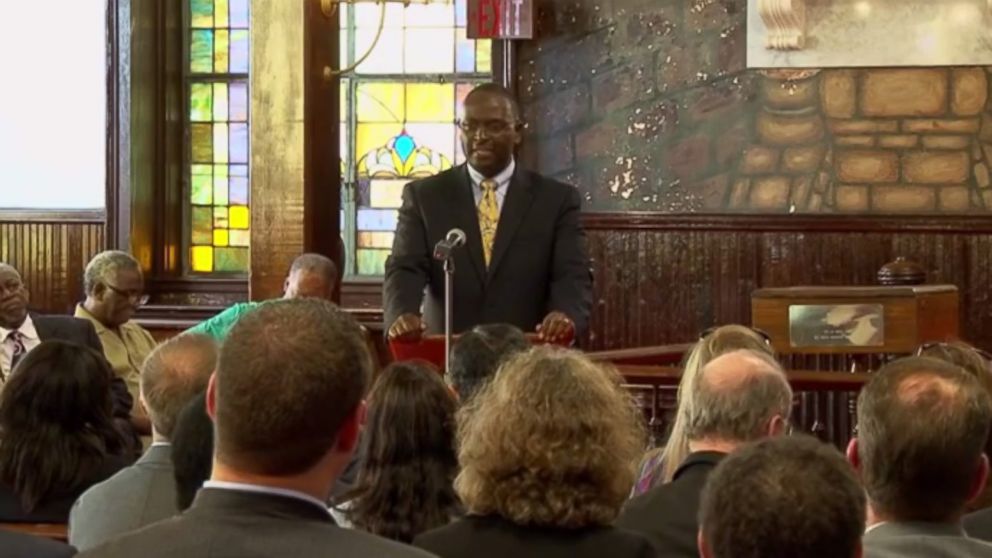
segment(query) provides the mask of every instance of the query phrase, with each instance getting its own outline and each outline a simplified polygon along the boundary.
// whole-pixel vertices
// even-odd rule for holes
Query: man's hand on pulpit
[[[574,323],[568,316],[561,312],[553,311],[548,314],[537,328],[537,332],[541,341],[556,342],[564,340],[570,336],[574,336],[575,328]]]
[[[415,342],[420,340],[426,328],[426,326],[419,315],[409,313],[400,315],[389,328],[387,335],[390,340],[397,340],[409,342]]]

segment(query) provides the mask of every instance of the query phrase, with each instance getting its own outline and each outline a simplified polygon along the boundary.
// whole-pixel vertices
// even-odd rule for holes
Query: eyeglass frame
[[[932,348],[966,348],[972,350],[988,363],[992,364],[992,354],[978,347],[970,345],[955,345],[946,341],[930,341],[922,344],[915,351],[914,356],[922,356],[924,352]]]
[[[134,300],[135,306],[143,306],[148,303],[150,299],[150,295],[143,293],[130,293],[111,284],[111,283],[104,281],[103,284],[113,292],[129,300]]]
[[[503,134],[524,124],[518,120],[510,121],[493,119],[481,122],[467,121],[464,119],[460,118],[455,120],[455,124],[461,132],[471,137],[481,131],[485,131],[487,137],[489,137]],[[499,124],[501,128],[497,129],[491,128],[495,124]]]

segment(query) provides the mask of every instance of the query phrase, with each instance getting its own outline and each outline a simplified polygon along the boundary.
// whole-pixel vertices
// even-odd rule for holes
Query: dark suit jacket
[[[298,558],[362,558],[381,557],[420,558],[432,556],[413,548],[365,533],[336,526],[327,510],[305,501],[291,497],[214,488],[205,488],[200,490],[191,507],[183,514],[151,525],[80,554],[81,557],[118,558],[161,558],[168,557],[201,558],[283,557]]]
[[[41,341],[58,340],[74,343],[91,348],[101,355],[104,353],[102,344],[92,324],[88,320],[65,316],[59,316],[39,315],[32,313],[31,317],[36,330]],[[129,393],[126,384],[123,379],[115,375],[112,381],[114,416],[125,419],[129,418],[133,403],[133,399]],[[126,434],[131,435],[131,431]]]
[[[151,446],[134,465],[123,469],[107,480],[91,487],[78,498],[72,508],[70,515],[69,542],[79,550],[86,550],[120,535],[169,517],[177,513],[176,487],[173,472],[170,445]]]
[[[65,488],[42,501],[30,512],[25,511],[22,507],[19,499],[12,487],[6,484],[0,484],[0,522],[61,523],[67,523],[70,509],[77,498],[91,486],[105,480],[129,464],[129,460],[120,456],[108,456],[98,465],[91,472],[78,486]]]
[[[709,475],[726,454],[718,452],[697,452],[689,455],[675,473],[672,482],[655,487],[628,502],[617,521],[617,525],[646,536],[654,545],[660,556],[695,558],[699,555],[697,549],[698,517],[702,491]]]
[[[400,314],[420,312],[426,285],[425,320],[430,333],[442,333],[444,325],[444,276],[441,263],[432,259],[433,247],[453,228],[461,228],[467,235],[466,246],[456,251],[454,256],[453,331],[460,332],[480,324],[501,322],[512,324],[526,331],[533,331],[549,311],[562,311],[574,321],[579,335],[586,330],[591,303],[591,274],[580,221],[580,197],[576,188],[525,170],[518,163],[504,199],[489,268],[485,266],[476,206],[466,165],[461,165],[432,177],[410,183],[405,187],[391,256],[386,263],[384,290],[385,325],[387,329]]]
[[[67,558],[74,555],[76,551],[72,547],[55,541],[20,533],[11,532],[0,529],[0,555],[4,558]]]
[[[992,541],[992,508],[987,508],[970,514],[964,517],[963,522],[964,529],[970,537],[986,541]]]
[[[479,516],[469,515],[446,526],[423,533],[415,538],[414,545],[444,558],[651,558],[656,555],[649,542],[640,536],[614,527],[595,527],[575,530],[555,528],[529,527],[517,525],[497,515]]]
[[[983,558],[992,557],[992,545],[981,540],[968,537],[960,525],[913,522],[893,522],[881,524],[868,530],[863,537],[864,558]]]

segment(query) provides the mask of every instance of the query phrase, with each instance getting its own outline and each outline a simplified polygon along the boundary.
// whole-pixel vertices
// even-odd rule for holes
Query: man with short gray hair
[[[671,483],[658,486],[631,500],[620,515],[616,525],[641,533],[651,540],[660,556],[695,558],[698,554],[697,546],[698,518],[701,494],[709,474],[725,456],[746,443],[766,437],[786,433],[792,406],[792,390],[780,365],[768,355],[746,350],[737,350],[717,357],[704,367],[693,392],[685,395],[694,399],[695,414],[689,417],[688,426],[690,454],[675,473]]]

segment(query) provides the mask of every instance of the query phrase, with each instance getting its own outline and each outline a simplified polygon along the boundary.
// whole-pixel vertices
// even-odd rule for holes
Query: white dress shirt
[[[496,188],[495,193],[498,208],[501,212],[506,194],[515,169],[515,161],[511,157],[511,161],[505,169],[495,176],[491,178],[496,181]],[[482,199],[483,193],[480,183],[486,178],[469,164],[466,164],[472,184],[472,189],[475,205],[478,206]]]
[[[293,490],[243,483],[207,480],[202,486],[204,488],[210,488],[226,490],[232,490],[252,493],[274,495],[293,498],[311,503],[323,510],[330,518],[330,513],[328,509],[327,503],[320,500],[308,494]]]
[[[11,362],[14,350],[14,343],[6,337],[13,331],[0,326],[0,383],[4,382],[11,372]],[[28,315],[25,320],[17,330],[21,335],[26,354],[39,345],[41,342],[30,315]]]

